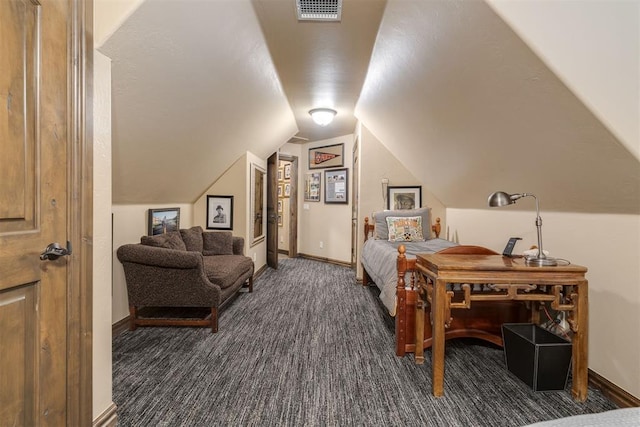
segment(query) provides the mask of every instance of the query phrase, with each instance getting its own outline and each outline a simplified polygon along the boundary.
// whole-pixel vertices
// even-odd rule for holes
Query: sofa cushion
[[[202,252],[204,256],[215,255],[233,255],[233,239],[232,232],[205,232],[203,235],[203,248]]]
[[[172,231],[160,235],[152,236],[141,236],[141,244],[149,246],[152,246],[170,249],[182,250],[186,251],[186,247],[178,231]]]
[[[188,229],[180,229],[180,234],[185,245],[187,251],[203,252],[203,228],[199,226],[195,226]]]
[[[234,284],[242,276],[249,272],[253,274],[254,265],[251,258],[239,255],[218,255],[214,256],[203,256],[205,273],[207,277],[212,283],[217,284],[220,288],[224,289]]]

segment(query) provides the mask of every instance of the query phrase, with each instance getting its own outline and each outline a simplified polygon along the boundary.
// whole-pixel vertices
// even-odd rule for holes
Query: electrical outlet
[[[324,245],[322,240],[321,242],[320,240],[319,245],[319,247],[322,249]]]

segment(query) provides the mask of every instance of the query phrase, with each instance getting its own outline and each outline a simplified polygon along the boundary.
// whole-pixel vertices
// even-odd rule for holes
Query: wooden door
[[[87,390],[87,379],[81,380],[79,358],[79,343],[83,341],[80,323],[87,321],[76,316],[86,297],[71,297],[75,281],[69,276],[81,274],[71,268],[72,256],[63,256],[51,261],[40,260],[40,254],[51,242],[59,242],[63,248],[74,236],[69,229],[79,225],[68,214],[79,201],[69,198],[69,187],[76,177],[71,148],[79,111],[70,111],[77,105],[78,93],[70,88],[79,81],[70,55],[77,59],[73,34],[81,37],[73,17],[78,5],[66,0],[1,0],[0,5],[0,142],[0,425],[60,426],[86,419],[90,411],[90,388],[88,398],[78,396]],[[76,323],[71,330],[72,318]]]
[[[276,269],[278,268],[278,236],[277,213],[277,172],[279,159],[278,158],[278,151],[269,157],[267,163],[267,251],[266,260],[269,267]]]

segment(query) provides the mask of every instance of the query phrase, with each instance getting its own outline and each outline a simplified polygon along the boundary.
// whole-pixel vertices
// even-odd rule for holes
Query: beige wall
[[[303,144],[301,148],[301,154],[299,160],[299,211],[298,221],[299,227],[298,252],[304,254],[332,260],[351,263],[351,223],[352,173],[351,169],[352,163],[352,153],[354,134],[339,137]],[[308,163],[308,149],[316,147],[338,144],[344,144],[344,166],[335,168],[348,168],[349,204],[324,204],[325,184],[325,176],[324,172],[329,169],[313,169],[314,172],[320,171],[322,173],[321,202],[303,202],[304,194],[303,190],[304,180],[304,175],[309,172]]]
[[[364,238],[363,229],[365,216],[371,220],[374,212],[386,209],[386,191],[381,182],[384,177],[389,180],[388,186],[409,186],[422,185],[422,206],[432,208],[432,222],[435,222],[435,218],[439,217],[444,230],[446,223],[446,211],[442,203],[430,192],[426,183],[421,183],[364,125],[359,125],[360,176],[359,204],[358,213],[358,254],[360,253]],[[357,278],[362,279],[362,266],[358,263]],[[440,237],[445,237],[443,232]]]
[[[245,191],[248,181],[245,173],[246,169],[247,155],[245,154],[233,163],[217,181],[207,189],[203,195],[193,204],[193,216],[194,220],[193,225],[199,225],[206,231],[207,216],[207,195],[228,196],[233,196],[233,234],[239,236],[246,237],[248,234],[246,226],[246,217],[247,205],[244,199]]]
[[[640,127],[637,120],[640,115],[640,1],[613,1],[607,0],[591,1],[487,0],[488,4],[498,13],[554,72],[616,136],[636,157],[640,159]]]
[[[640,216],[555,213],[542,211],[543,227],[543,246],[552,256],[567,259],[573,263],[587,266],[589,284],[589,368],[640,399],[640,263]],[[447,209],[447,220],[451,231],[459,237],[460,243],[483,245],[501,253],[509,237],[522,237],[523,241],[517,244],[514,253],[520,253],[536,243],[535,206],[531,200],[531,212],[513,211],[507,207],[488,210]],[[545,200],[540,200],[542,210]],[[519,205],[528,201],[522,200]]]
[[[116,254],[117,249],[124,244],[131,243],[139,243],[141,236],[146,235],[148,230],[147,222],[149,209],[180,207],[180,228],[187,228],[191,227],[193,223],[192,214],[193,209],[191,204],[175,204],[139,205],[112,205],[113,221],[113,282],[112,305],[112,315],[111,320],[113,324],[127,317],[129,313],[126,285],[122,264],[118,260]]]
[[[199,225],[206,230],[206,195],[229,195],[234,196],[233,219],[233,228],[232,232],[234,236],[243,237],[245,241],[245,255],[253,259],[256,271],[263,267],[266,263],[266,244],[264,240],[258,244],[252,245],[250,208],[251,200],[251,163],[255,164],[266,171],[266,161],[249,152],[242,156],[212,185],[208,189],[194,204],[194,225]],[[265,220],[263,227],[266,234],[266,215],[264,215]],[[266,212],[266,204],[263,211]]]
[[[110,408],[112,401],[111,314],[112,278],[111,255],[112,251],[111,208],[111,127],[110,76],[111,64],[110,59],[94,51],[94,101],[93,182],[93,294],[92,333],[93,345],[92,382],[92,406],[94,419]]]

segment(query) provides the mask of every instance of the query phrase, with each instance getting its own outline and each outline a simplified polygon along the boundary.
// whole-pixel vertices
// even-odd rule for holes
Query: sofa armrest
[[[235,236],[233,238],[233,254],[236,255],[244,255],[244,238]]]
[[[117,249],[117,256],[121,263],[128,262],[166,268],[185,269],[202,268],[203,265],[202,254],[198,252],[183,251],[179,250],[162,248],[138,244],[126,244]]]

